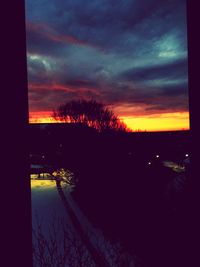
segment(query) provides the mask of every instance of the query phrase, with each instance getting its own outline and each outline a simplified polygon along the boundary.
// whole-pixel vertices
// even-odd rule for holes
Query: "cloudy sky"
[[[187,40],[185,0],[78,0],[26,0],[27,51],[30,122],[47,122],[53,109],[72,99],[94,99],[107,105],[134,130],[164,130],[185,129],[189,128],[187,72]]]

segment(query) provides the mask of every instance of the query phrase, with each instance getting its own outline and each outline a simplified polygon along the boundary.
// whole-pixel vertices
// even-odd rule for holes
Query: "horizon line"
[[[145,129],[146,130],[138,129],[130,129],[126,132],[135,133],[144,133],[148,132],[149,133],[166,132],[184,132],[192,130],[189,128],[183,128],[181,129],[171,129],[163,130],[159,129],[155,130],[151,130]],[[50,121],[46,122],[30,122],[29,120],[28,125],[43,125],[47,124],[45,125],[52,124],[78,124],[78,123],[62,122],[59,121],[55,122],[56,121],[48,122]]]

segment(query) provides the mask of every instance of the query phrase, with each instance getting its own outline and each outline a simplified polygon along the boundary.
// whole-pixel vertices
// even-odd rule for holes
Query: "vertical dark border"
[[[189,94],[189,102],[191,134],[191,165],[192,166],[191,171],[192,182],[193,182],[197,185],[199,178],[199,169],[198,171],[199,163],[199,151],[198,146],[200,134],[199,119],[200,110],[199,99],[200,94],[199,91],[200,76],[199,71],[199,67],[200,63],[199,58],[200,43],[199,39],[199,22],[200,24],[199,17],[200,19],[199,12],[199,3],[194,0],[187,0],[187,24],[188,46],[188,70],[189,78],[188,76]],[[194,194],[197,189],[198,191],[198,185],[191,188]],[[195,193],[192,197],[196,197]]]
[[[1,5],[1,94],[1,103],[3,107],[1,119],[1,190],[1,203],[2,207],[1,212],[1,239],[1,254],[0,265],[5,267],[16,266],[32,266],[31,217],[31,199],[30,182],[28,176],[28,137],[27,133],[28,119],[28,100],[27,77],[26,57],[25,18],[25,4],[24,0],[17,0],[13,1],[4,1]]]
[[[198,109],[197,99],[198,95],[197,88],[199,81],[198,72],[198,64],[199,66],[198,58],[199,44],[197,32],[199,19],[198,18],[197,10],[199,10],[198,5],[199,4],[196,4],[194,0],[187,0],[187,20],[188,52],[188,73],[189,97],[190,119],[191,132],[193,136],[194,135],[198,128],[197,126],[197,122],[195,118],[198,113],[199,107]]]
[[[200,110],[199,99],[200,94],[199,91],[199,82],[200,78],[199,69],[199,63],[200,65],[199,56],[200,45],[199,38],[199,27],[200,23],[199,18],[200,18],[199,11],[199,2],[194,0],[187,0],[187,25],[188,47],[188,70],[189,100],[190,122],[190,137],[191,159],[191,167],[189,171],[188,198],[185,207],[185,222],[184,220],[185,239],[186,247],[187,251],[183,252],[183,259],[187,258],[187,263],[185,260],[185,266],[199,266],[198,248],[199,248],[198,241],[199,243],[199,232],[200,218],[198,210],[199,210],[199,167],[200,161],[199,152],[199,140],[200,136],[199,125],[200,120],[199,119]]]

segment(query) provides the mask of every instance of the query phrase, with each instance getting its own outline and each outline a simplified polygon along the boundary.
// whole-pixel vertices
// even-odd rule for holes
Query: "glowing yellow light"
[[[168,161],[164,161],[163,164],[164,166],[170,168],[174,171],[178,173],[184,172],[185,171],[185,167],[178,164],[174,162]]]
[[[37,179],[39,175],[37,174],[31,174],[30,177],[32,179]]]
[[[53,180],[31,180],[31,189],[47,189],[54,188],[56,186],[56,182]]]
[[[121,116],[119,114],[119,117],[128,127],[129,128],[134,131],[169,131],[184,130],[188,130],[190,129],[189,120],[189,112],[170,112],[172,113],[167,113],[147,115],[143,115]],[[46,112],[31,112],[30,115],[29,119],[29,123],[62,123],[62,121],[57,121],[51,116],[52,112],[48,111]],[[117,111],[117,113],[126,111],[126,107],[125,107],[121,110]]]
[[[29,123],[58,123],[62,121],[56,121],[52,116],[52,112],[31,112],[29,115]]]
[[[37,178],[42,177],[44,179],[51,179],[52,177],[50,173],[41,173],[39,174],[31,174],[30,177],[32,179],[39,179]]]
[[[133,116],[128,116],[120,117],[120,119],[126,123],[128,127],[134,131],[139,131],[137,130],[144,131],[168,131],[185,130],[189,130],[190,127],[189,122],[189,112],[177,112],[175,113],[167,113],[151,115]]]

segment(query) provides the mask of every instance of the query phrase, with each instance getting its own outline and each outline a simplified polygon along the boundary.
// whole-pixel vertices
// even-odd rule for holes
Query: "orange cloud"
[[[28,88],[32,90],[36,90],[34,91],[37,92],[37,90],[50,90],[54,92],[56,92],[56,90],[60,91],[64,91],[68,93],[76,93],[76,96],[85,97],[83,96],[87,97],[87,94],[90,93],[93,95],[97,96],[95,97],[100,97],[101,95],[101,93],[97,90],[94,88],[90,88],[82,86],[78,88],[73,86],[74,85],[65,85],[57,83],[48,84],[30,83],[29,82]],[[76,82],[82,82],[80,81],[78,81]],[[84,81],[82,81],[83,82],[84,85]]]
[[[41,34],[50,40],[54,41],[55,42],[65,42],[77,45],[84,46],[90,46],[94,47],[94,46],[86,42],[75,37],[71,35],[62,35],[57,33],[53,28],[48,25],[44,23],[37,23],[26,22],[26,26],[27,30],[28,30]],[[97,48],[96,46],[95,48]]]
[[[31,89],[37,90],[38,89],[54,90],[63,90],[69,92],[73,91],[73,89],[72,89],[68,86],[67,86],[60,84],[55,83],[49,84],[44,84],[40,83],[42,84],[36,83],[29,83],[28,88]]]

